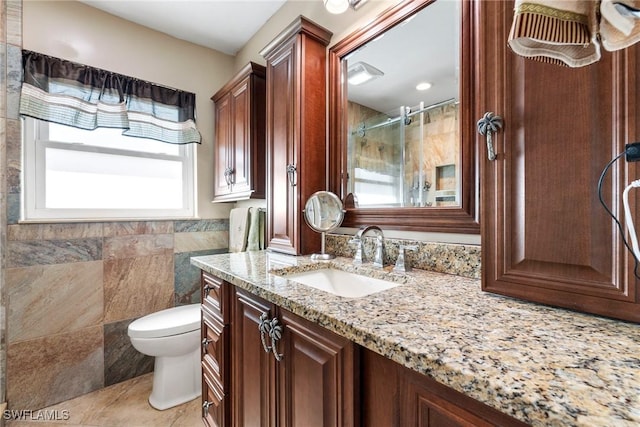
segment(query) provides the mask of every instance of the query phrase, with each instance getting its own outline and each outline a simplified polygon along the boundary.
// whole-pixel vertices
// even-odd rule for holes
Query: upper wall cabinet
[[[213,201],[218,202],[234,201],[252,198],[265,199],[265,67],[251,62],[246,66],[211,98],[215,104],[215,131],[214,194]]]
[[[315,191],[326,190],[326,47],[332,35],[329,31],[300,16],[261,52],[267,62],[267,183],[268,215],[267,231],[268,249],[291,254],[309,254],[320,249],[320,234],[315,232],[305,222],[302,213],[307,200]]]
[[[476,65],[471,12],[472,2],[465,0],[416,0],[402,2],[384,12],[373,21],[336,44],[329,51],[330,153],[329,188],[343,198],[346,211],[344,226],[357,226],[371,223],[395,229],[479,234],[475,125],[473,105]]]
[[[480,55],[477,66],[481,74],[478,87],[478,118],[488,111],[503,117],[503,127],[494,137],[496,160],[488,160],[484,137],[478,137],[482,152],[482,285],[484,290],[591,313],[640,322],[640,289],[634,276],[634,259],[625,248],[618,228],[599,201],[598,184],[602,171],[611,160],[624,151],[625,144],[637,140],[640,120],[638,90],[639,50],[637,45],[612,53],[603,51],[601,60],[586,67],[570,68],[535,61],[515,55],[506,44],[513,17],[514,1],[479,1],[475,3]],[[626,163],[623,157],[611,168],[603,181],[602,197],[615,215],[623,222],[622,193],[627,183],[640,177],[636,163]],[[640,211],[634,197],[631,201],[634,220]]]

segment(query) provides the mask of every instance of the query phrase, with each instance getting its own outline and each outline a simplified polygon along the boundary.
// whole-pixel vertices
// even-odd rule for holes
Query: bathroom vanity
[[[477,425],[590,426],[633,425],[640,422],[640,359],[640,329],[637,325],[516,300],[482,292],[477,279],[417,270],[402,274],[373,268],[369,264],[354,266],[351,259],[343,258],[323,262],[261,251],[194,257],[191,263],[202,270],[203,298],[203,414],[207,425],[324,425],[347,426]],[[394,282],[399,286],[358,298],[345,298],[298,283],[291,277],[299,272],[327,267]]]
[[[355,357],[356,345],[351,341],[247,291],[208,273],[203,272],[203,322],[202,326],[203,346],[203,420],[209,426],[288,425],[312,426],[325,419],[337,421],[336,425],[353,426],[355,418]],[[322,383],[322,392],[317,391]]]

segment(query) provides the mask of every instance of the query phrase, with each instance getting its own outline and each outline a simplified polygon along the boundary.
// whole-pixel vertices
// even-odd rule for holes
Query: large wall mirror
[[[344,226],[374,224],[396,229],[466,233],[480,233],[477,212],[477,171],[472,97],[474,80],[470,1],[465,0],[419,0],[402,2],[383,13],[375,20],[330,48],[330,189],[343,199],[346,210]]]

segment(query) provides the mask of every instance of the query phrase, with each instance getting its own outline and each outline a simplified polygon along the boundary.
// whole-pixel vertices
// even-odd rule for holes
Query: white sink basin
[[[290,274],[283,276],[288,279],[341,297],[354,298],[362,297],[398,286],[399,284],[388,281],[330,268],[324,268],[322,269]]]

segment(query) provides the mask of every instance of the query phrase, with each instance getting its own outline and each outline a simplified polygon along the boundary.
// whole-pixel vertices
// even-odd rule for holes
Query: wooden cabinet
[[[203,422],[208,427],[248,426],[285,427],[332,427],[479,426],[524,426],[524,424],[486,405],[371,351],[360,347],[351,341],[227,282],[202,272],[202,313]]]
[[[402,427],[406,426],[427,427],[473,427],[504,426],[523,427],[525,424],[496,410],[435,381],[427,376],[415,372],[371,351],[363,349],[361,353],[361,363],[362,387],[361,391],[362,409],[362,425],[369,427]]]
[[[202,326],[201,330],[202,346],[202,385],[203,421],[206,426],[213,427],[220,427],[227,426],[230,419],[231,400],[229,396],[230,390],[230,380],[229,357],[230,353],[229,340],[230,336],[229,325],[230,314],[229,299],[230,285],[216,277],[203,272],[201,277],[202,285]]]
[[[476,113],[478,118],[487,110],[503,116],[505,126],[495,137],[497,157],[495,161],[487,160],[484,137],[478,137],[481,158],[482,230],[483,290],[534,301],[636,322],[640,321],[640,289],[633,273],[633,259],[623,245],[621,234],[598,200],[597,183],[606,164],[624,150],[625,144],[637,139],[639,118],[637,77],[640,64],[637,46],[613,53],[604,51],[599,62],[582,68],[566,68],[522,58],[508,49],[506,42],[513,16],[513,1],[474,1],[479,74]],[[638,178],[640,169],[622,158],[612,168],[604,181],[603,198],[622,222],[621,195],[626,183]],[[634,198],[633,213],[640,213]]]
[[[327,148],[325,139],[326,115],[326,48],[332,34],[301,16],[295,21],[261,52],[267,62],[266,72],[267,84],[267,184],[268,216],[267,232],[269,249],[290,254],[308,254],[320,250],[320,235],[309,228],[301,216],[306,201],[314,192],[326,189],[326,156]]]
[[[264,350],[259,327],[261,315],[266,312],[270,318],[275,312],[275,306],[247,292],[236,290],[233,302],[234,309],[232,330],[233,338],[232,350],[233,370],[232,376],[233,380],[233,426],[276,426],[276,420],[275,399],[276,395],[275,382],[275,360],[272,355]]]
[[[356,396],[355,344],[317,325],[263,300],[243,290],[237,289],[234,304],[232,360],[233,374],[234,425],[239,426],[322,427],[333,426],[355,426],[357,417]],[[274,342],[268,331],[278,327],[278,332],[273,335],[281,337]]]
[[[233,201],[254,198],[265,199],[265,108],[265,67],[251,62],[246,66],[211,98],[215,104],[215,128],[214,201]]]

